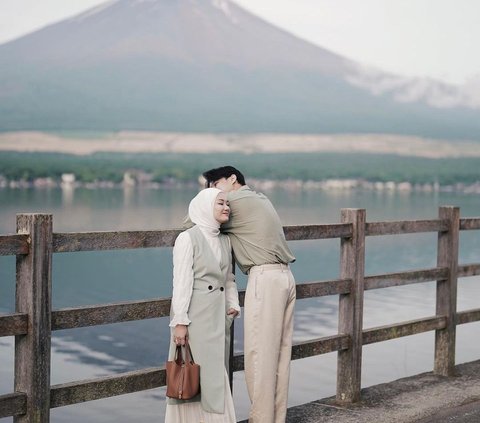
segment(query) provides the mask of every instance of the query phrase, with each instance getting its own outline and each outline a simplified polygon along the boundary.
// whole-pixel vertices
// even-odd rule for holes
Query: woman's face
[[[227,194],[224,192],[220,192],[217,196],[214,205],[214,217],[220,224],[225,223],[229,220],[230,210],[229,204],[227,200]]]

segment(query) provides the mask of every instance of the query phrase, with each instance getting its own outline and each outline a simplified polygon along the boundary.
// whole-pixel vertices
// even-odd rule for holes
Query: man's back
[[[227,233],[230,237],[236,261],[243,273],[247,273],[251,266],[258,265],[280,263],[287,264],[296,260],[287,245],[283,232],[283,228],[277,213],[270,201],[265,195],[256,192],[245,185],[240,188],[228,193],[228,198],[231,210],[230,221],[222,226],[222,231]]]

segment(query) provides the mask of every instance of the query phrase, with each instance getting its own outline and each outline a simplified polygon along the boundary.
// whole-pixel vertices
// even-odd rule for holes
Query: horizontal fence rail
[[[464,277],[480,275],[480,264],[467,264],[465,265],[459,265],[458,268],[458,277]]]
[[[113,304],[106,304],[73,308],[68,308],[57,310],[52,312],[52,330],[58,330],[100,325],[161,317],[168,316],[170,311],[171,298],[165,299],[125,302]]]
[[[445,317],[439,317],[435,316],[401,323],[373,328],[363,331],[363,345],[390,340],[401,337],[413,335],[429,331],[444,329],[446,326],[446,321]]]
[[[343,238],[352,236],[352,225],[347,223],[342,223],[340,224],[307,225],[284,226],[284,231],[286,239],[291,241],[296,240],[309,240],[320,239]]]
[[[380,222],[366,223],[365,232],[365,236],[391,235],[406,234],[428,232],[438,232],[448,230],[448,222],[437,219],[433,219],[431,220],[405,221],[397,222]]]
[[[466,218],[460,219],[460,230],[476,230],[480,229],[480,217],[475,217],[473,218]]]
[[[433,268],[429,269],[426,269],[379,275],[367,276],[364,278],[365,282],[364,289],[369,290],[376,289],[420,283],[437,280],[443,280],[447,278],[449,274],[449,269],[445,268]]]
[[[365,222],[365,211],[353,209],[342,210],[342,224],[288,226],[283,228],[288,241],[341,239],[342,277],[338,279],[298,283],[296,289],[297,299],[316,298],[337,294],[341,300],[339,334],[298,342],[292,346],[292,360],[334,352],[338,352],[337,399],[338,403],[356,401],[359,397],[362,346],[431,331],[436,333],[435,360],[435,373],[448,375],[454,363],[455,326],[480,321],[480,309],[456,311],[456,287],[458,278],[480,276],[480,263],[458,264],[458,231],[480,230],[480,217],[460,219],[458,207],[440,207],[439,219],[390,222]],[[16,376],[21,375],[13,393],[0,396],[0,418],[14,416],[14,422],[49,422],[49,409],[165,386],[165,367],[156,367],[97,378],[54,385],[49,384],[49,362],[34,352],[38,345],[29,343],[28,339],[33,336],[49,351],[51,331],[165,317],[170,313],[171,298],[162,298],[75,307],[51,310],[50,277],[51,253],[168,247],[172,247],[181,230],[69,233],[52,233],[50,215],[19,215],[19,232],[15,235],[0,235],[0,256],[15,255],[17,260],[17,297],[27,296],[28,302],[14,313],[0,316],[0,337],[16,335]],[[364,275],[365,236],[373,236],[438,232],[438,267],[375,275]],[[437,315],[388,325],[362,329],[363,291],[422,283],[437,282]],[[231,372],[244,370],[244,355],[232,355],[230,366]],[[21,278],[30,278],[39,269],[40,280],[36,280],[38,294],[27,291],[33,286]],[[30,367],[34,366],[43,365],[42,373],[36,374]],[[43,295],[44,301],[35,304],[35,295]],[[245,291],[239,291],[240,303],[243,307]],[[353,389],[348,386],[347,380],[354,380]],[[44,400],[31,403],[30,397]],[[42,327],[41,337],[37,327]],[[23,365],[18,365],[21,356]]]
[[[51,403],[50,407],[53,408],[89,401],[106,398],[127,393],[131,393],[160,387],[165,385],[166,381],[165,368],[149,368],[100,378],[56,385],[53,385],[51,389]]]
[[[0,418],[22,415],[26,413],[27,405],[27,395],[24,393],[11,393],[13,394],[0,395]]]
[[[30,248],[28,235],[0,235],[0,256],[13,255],[19,255],[28,254]]]
[[[68,252],[91,251],[126,249],[151,248],[158,247],[172,247],[176,238],[181,231],[179,228],[175,230],[149,231],[102,232],[76,233],[59,233],[53,234],[53,250],[55,253]]]
[[[28,333],[28,315],[25,313],[15,313],[10,315],[0,316],[0,337],[9,336],[24,335]]]
[[[480,308],[478,309],[462,311],[457,313],[457,324],[463,324],[470,323],[478,321],[480,321]]]

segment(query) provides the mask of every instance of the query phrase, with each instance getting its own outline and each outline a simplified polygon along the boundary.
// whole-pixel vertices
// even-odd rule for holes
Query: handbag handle
[[[182,352],[181,345],[176,345],[175,355],[174,356],[174,360],[178,366],[182,366],[184,363],[183,356]]]
[[[180,366],[186,363],[194,364],[195,363],[192,356],[191,351],[191,349],[187,339],[185,340],[185,344],[184,346],[180,345],[176,345],[176,349],[174,359],[175,362]],[[185,359],[183,358],[184,356],[182,352],[182,347],[186,348],[185,349]]]
[[[190,345],[187,338],[185,342],[185,348],[186,352],[185,357],[186,362],[193,364],[195,363],[192,356]]]

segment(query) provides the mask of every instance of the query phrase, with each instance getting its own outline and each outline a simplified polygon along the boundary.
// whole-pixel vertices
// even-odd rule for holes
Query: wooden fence
[[[365,209],[342,209],[340,224],[289,226],[284,228],[287,240],[303,240],[341,238],[340,265],[340,280],[316,281],[297,285],[297,299],[339,294],[339,322],[337,335],[314,339],[294,345],[292,349],[292,360],[338,351],[336,399],[341,404],[360,400],[362,345],[435,330],[435,346],[434,372],[441,375],[452,375],[454,371],[456,325],[480,321],[480,309],[457,312],[457,277],[480,275],[480,263],[458,265],[459,230],[480,230],[480,217],[460,219],[460,212],[458,207],[440,207],[438,219],[411,221],[383,222],[367,222]],[[54,253],[100,250],[171,247],[180,230],[120,232],[52,233],[52,215],[40,214],[17,214],[17,235],[0,235],[0,255],[16,255],[16,311],[12,314],[0,316],[0,336],[15,336],[15,362],[14,393],[0,396],[0,417],[14,416],[14,422],[44,423],[49,421],[50,409],[103,398],[165,386],[165,367],[150,368],[110,376],[55,385],[50,385],[50,365],[51,331],[169,316],[170,298],[165,298],[51,310],[51,277],[52,257]],[[364,276],[365,250],[365,236],[373,236],[417,233],[422,232],[438,232],[438,253],[437,266],[433,268],[370,276]],[[363,291],[424,282],[437,281],[436,314],[430,317],[378,327],[363,329]],[[244,369],[243,355],[231,356],[231,372]],[[244,292],[240,292],[240,299],[243,306]]]

